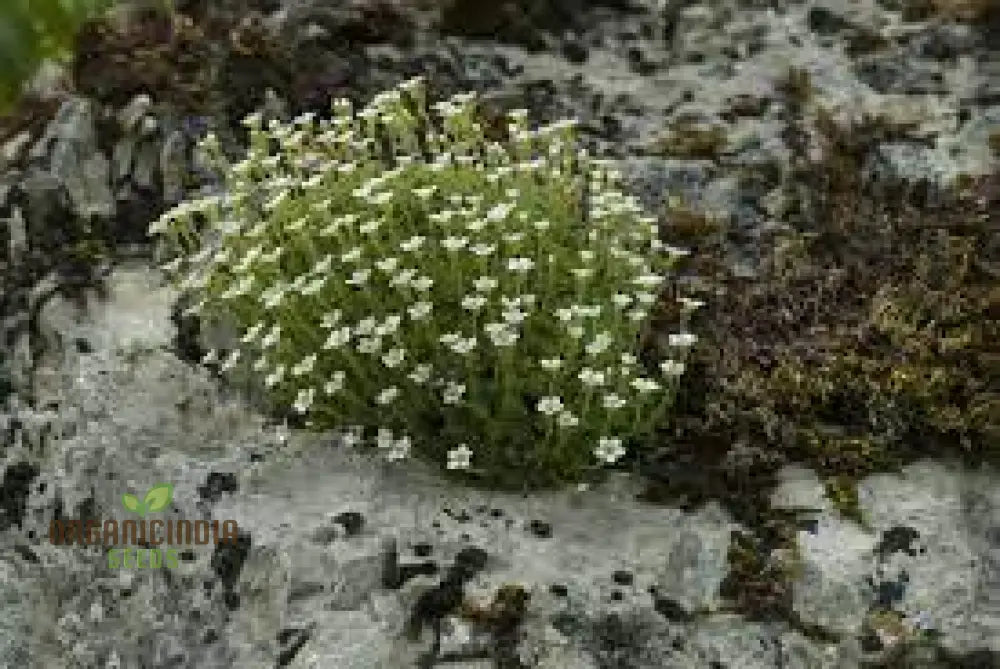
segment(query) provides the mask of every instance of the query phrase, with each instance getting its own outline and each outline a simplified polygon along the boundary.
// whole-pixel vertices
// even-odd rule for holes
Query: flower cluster
[[[658,301],[666,273],[685,251],[661,244],[655,218],[644,216],[635,199],[618,190],[619,173],[578,147],[572,120],[530,130],[523,109],[509,114],[509,142],[494,142],[486,138],[470,93],[427,107],[423,82],[417,78],[379,96],[358,112],[345,100],[335,100],[329,120],[306,115],[287,123],[247,118],[251,141],[246,158],[227,167],[225,194],[182,204],[162,216],[149,230],[165,237],[176,256],[163,267],[193,298],[191,312],[236,323],[241,334],[230,352],[209,352],[225,371],[248,368],[278,403],[306,415],[311,424],[325,428],[351,425],[351,441],[371,440],[390,460],[417,454],[436,459],[444,467],[495,477],[503,472],[539,474],[550,480],[571,480],[588,468],[614,462],[669,404],[694,337],[681,322],[669,341],[676,355],[650,370],[633,355],[639,330]],[[201,148],[218,156],[218,144],[209,136]],[[683,315],[698,307],[697,301],[685,298]]]

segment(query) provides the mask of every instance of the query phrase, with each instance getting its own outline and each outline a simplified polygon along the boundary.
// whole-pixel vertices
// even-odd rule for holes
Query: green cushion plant
[[[164,267],[202,318],[236,323],[240,348],[206,355],[226,372],[241,370],[260,380],[273,403],[302,413],[316,429],[346,428],[351,440],[375,444],[390,460],[413,454],[499,486],[542,486],[577,480],[642,443],[671,401],[694,335],[684,332],[686,316],[670,338],[675,354],[657,364],[637,360],[639,334],[658,301],[665,274],[685,252],[659,242],[655,217],[643,216],[637,201],[616,188],[617,172],[579,147],[572,120],[530,130],[525,110],[512,111],[504,140],[488,140],[472,93],[427,107],[423,80],[414,79],[380,95],[356,114],[347,100],[334,100],[330,120],[305,115],[288,124],[249,116],[250,147],[244,160],[228,165],[211,134],[201,146],[225,174],[225,194],[183,203],[153,223],[150,234],[162,235],[172,256]],[[699,304],[685,299],[685,315]]]

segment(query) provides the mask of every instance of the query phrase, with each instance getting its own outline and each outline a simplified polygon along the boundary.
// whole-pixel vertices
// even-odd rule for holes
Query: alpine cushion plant
[[[209,134],[200,146],[225,172],[225,193],[180,204],[151,225],[150,234],[162,235],[172,259],[163,266],[203,319],[234,322],[240,335],[237,349],[207,353],[226,372],[239,368],[262,382],[271,401],[300,413],[317,429],[347,429],[350,441],[373,443],[390,461],[413,454],[496,486],[542,486],[578,480],[584,472],[615,461],[650,433],[658,415],[670,405],[693,335],[680,331],[671,339],[676,354],[653,373],[637,360],[638,334],[658,299],[664,275],[684,251],[660,243],[655,218],[643,216],[637,201],[616,188],[619,174],[578,147],[572,120],[530,130],[524,109],[509,114],[508,138],[498,143],[485,137],[472,93],[427,107],[423,80],[417,78],[381,94],[356,114],[347,100],[334,100],[329,120],[305,115],[286,123],[247,117],[251,137],[246,158],[232,165],[223,160],[216,139]]]

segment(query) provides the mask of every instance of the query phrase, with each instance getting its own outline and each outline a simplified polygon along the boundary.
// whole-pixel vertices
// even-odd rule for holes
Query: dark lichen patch
[[[721,154],[728,142],[727,134],[723,127],[716,125],[699,124],[692,121],[679,121],[671,126],[662,137],[654,141],[650,151],[654,154],[684,159],[714,160]]]
[[[813,88],[810,75],[808,71],[802,68],[790,67],[783,78],[777,82],[776,89],[785,99],[799,105],[806,105],[812,98]]]
[[[988,140],[988,144],[991,150],[994,155],[1000,156],[1000,128],[990,133]]]

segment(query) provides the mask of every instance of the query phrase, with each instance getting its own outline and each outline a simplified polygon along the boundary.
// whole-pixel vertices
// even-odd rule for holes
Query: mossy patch
[[[1000,236],[989,215],[997,177],[968,181],[964,189],[939,190],[925,183],[865,180],[861,166],[867,151],[851,137],[869,135],[873,145],[884,135],[877,120],[868,119],[864,134],[825,123],[828,154],[823,162],[810,165],[811,200],[803,208],[813,214],[795,231],[778,240],[765,260],[764,276],[754,279],[720,278],[725,288],[703,316],[705,325],[717,334],[717,346],[700,348],[711,390],[701,389],[701,434],[727,435],[733,443],[746,438],[781,453],[784,459],[806,461],[822,472],[839,507],[851,509],[848,480],[895,467],[923,454],[947,452],[972,461],[997,458],[998,401],[995,389],[998,365],[998,292],[995,275],[1000,252]]]
[[[664,134],[653,143],[652,152],[658,155],[684,159],[697,159],[712,160],[718,157],[729,142],[724,128],[716,125],[700,125],[690,121],[681,121],[671,126]]]

